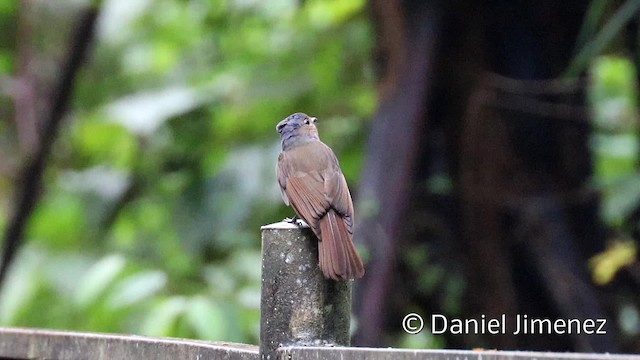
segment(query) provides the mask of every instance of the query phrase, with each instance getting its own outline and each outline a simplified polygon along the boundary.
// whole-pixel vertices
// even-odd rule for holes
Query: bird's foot
[[[291,218],[287,217],[282,221],[297,225],[299,227],[309,227],[309,225],[302,219],[297,216],[295,216]]]
[[[282,221],[294,224],[300,219],[296,216],[290,218],[288,217],[287,217]]]

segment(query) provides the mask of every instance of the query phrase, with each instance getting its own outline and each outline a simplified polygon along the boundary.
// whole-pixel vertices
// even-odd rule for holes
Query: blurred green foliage
[[[0,324],[183,337],[256,343],[258,335],[260,285],[260,226],[293,214],[282,205],[273,173],[280,141],[273,126],[288,114],[301,110],[319,117],[321,136],[338,154],[349,183],[354,184],[360,168],[365,119],[372,113],[375,100],[370,55],[372,35],[363,0],[276,0],[270,1],[234,0],[111,0],[103,3],[97,42],[76,83],[72,108],[58,139],[46,173],[44,194],[29,223],[26,240],[0,296]],[[51,3],[34,1],[23,13],[11,2],[0,2],[0,27],[14,38],[6,37],[0,52],[0,76],[18,76],[18,64],[36,57],[52,69],[59,65],[47,50],[65,52],[68,37],[46,47],[37,46],[53,28],[73,22],[72,1]],[[0,125],[0,150],[14,159],[21,159],[15,128],[10,121]],[[3,228],[13,197],[10,174],[3,174],[0,189]],[[27,34],[19,35],[18,18],[28,16],[47,28],[35,27]],[[0,115],[12,119],[12,103],[0,101]],[[19,46],[30,46],[38,52],[19,52]],[[16,44],[16,36],[30,44]]]
[[[609,55],[598,57],[591,66],[591,87],[589,93],[589,97],[593,105],[593,121],[597,131],[619,132],[638,129],[638,100],[637,75],[635,67],[631,60],[626,57]]]
[[[617,237],[610,240],[606,250],[592,257],[589,262],[594,282],[600,285],[608,284],[620,269],[637,262],[637,245],[629,238],[638,224],[628,221],[640,204],[640,172],[639,165],[640,147],[638,105],[638,94],[637,71],[632,61],[625,57],[609,55],[600,57],[594,60],[590,69],[591,77],[590,88],[588,93],[592,111],[593,133],[591,140],[594,168],[594,182],[601,194],[601,219],[617,233]]]
[[[628,58],[619,56],[601,56],[595,60],[591,66],[591,85],[588,93],[593,115],[593,135],[591,141],[591,147],[593,155],[595,183],[602,192],[602,217],[607,224],[614,227],[620,227],[640,201],[640,174],[638,170],[640,150],[640,140],[638,136],[638,93],[637,76],[635,66]]]

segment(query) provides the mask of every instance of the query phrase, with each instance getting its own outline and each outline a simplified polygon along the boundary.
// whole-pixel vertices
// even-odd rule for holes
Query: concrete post
[[[261,360],[277,360],[277,348],[284,346],[349,346],[350,307],[351,283],[347,281],[335,281],[324,278],[318,266],[318,241],[309,228],[285,222],[262,226],[262,278],[261,301],[260,348]]]

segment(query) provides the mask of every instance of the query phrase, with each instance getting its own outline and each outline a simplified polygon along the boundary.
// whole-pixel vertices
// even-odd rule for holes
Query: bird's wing
[[[338,167],[332,170],[328,170],[325,176],[324,190],[331,207],[335,209],[342,217],[349,233],[353,235],[353,224],[354,212],[353,205],[349,190],[344,176]]]
[[[352,200],[346,180],[340,168],[337,158],[331,149],[323,143],[317,149],[325,153],[324,158],[329,159],[323,175],[324,181],[324,192],[330,204],[336,211],[344,221],[349,233],[353,234],[353,224],[354,212]]]
[[[290,206],[290,202],[288,197],[285,191],[286,185],[286,180],[287,176],[285,167],[283,162],[285,154],[281,152],[278,157],[278,161],[276,165],[276,174],[283,201],[285,205]]]
[[[324,193],[324,179],[318,171],[299,171],[291,164],[296,164],[296,159],[287,159],[287,154],[281,152],[277,169],[278,179],[283,195],[283,199],[287,199],[286,203],[290,204],[295,210],[298,215],[306,221],[316,234],[320,234],[319,223],[319,219],[326,214],[331,205]]]

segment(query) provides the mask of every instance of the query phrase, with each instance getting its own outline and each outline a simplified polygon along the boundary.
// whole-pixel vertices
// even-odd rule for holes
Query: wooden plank
[[[259,358],[258,346],[224,342],[212,342],[173,338],[160,338],[129,335],[72,332],[52,330],[0,327],[0,359],[39,359],[62,360],[89,359],[96,360],[117,359],[121,360],[140,359],[192,359],[255,360]],[[345,359],[356,360],[503,360],[640,360],[640,355],[612,354],[532,352],[484,350],[480,351],[458,350],[425,350],[378,348],[324,347],[299,347],[283,347],[277,350],[277,358],[285,360]]]
[[[225,342],[212,342],[174,338],[163,338],[128,335],[74,332],[40,329],[10,328],[0,327],[0,359],[44,359],[85,360],[118,359],[122,360],[137,359],[172,359],[176,360],[189,359],[257,360],[259,357],[257,346]]]
[[[462,350],[421,350],[382,348],[316,347],[284,347],[279,349],[279,359],[286,360],[302,360],[333,359],[366,360],[573,360],[577,359],[586,360],[640,360],[640,355],[577,353],[530,352],[520,351],[506,351],[484,350],[480,351]]]

